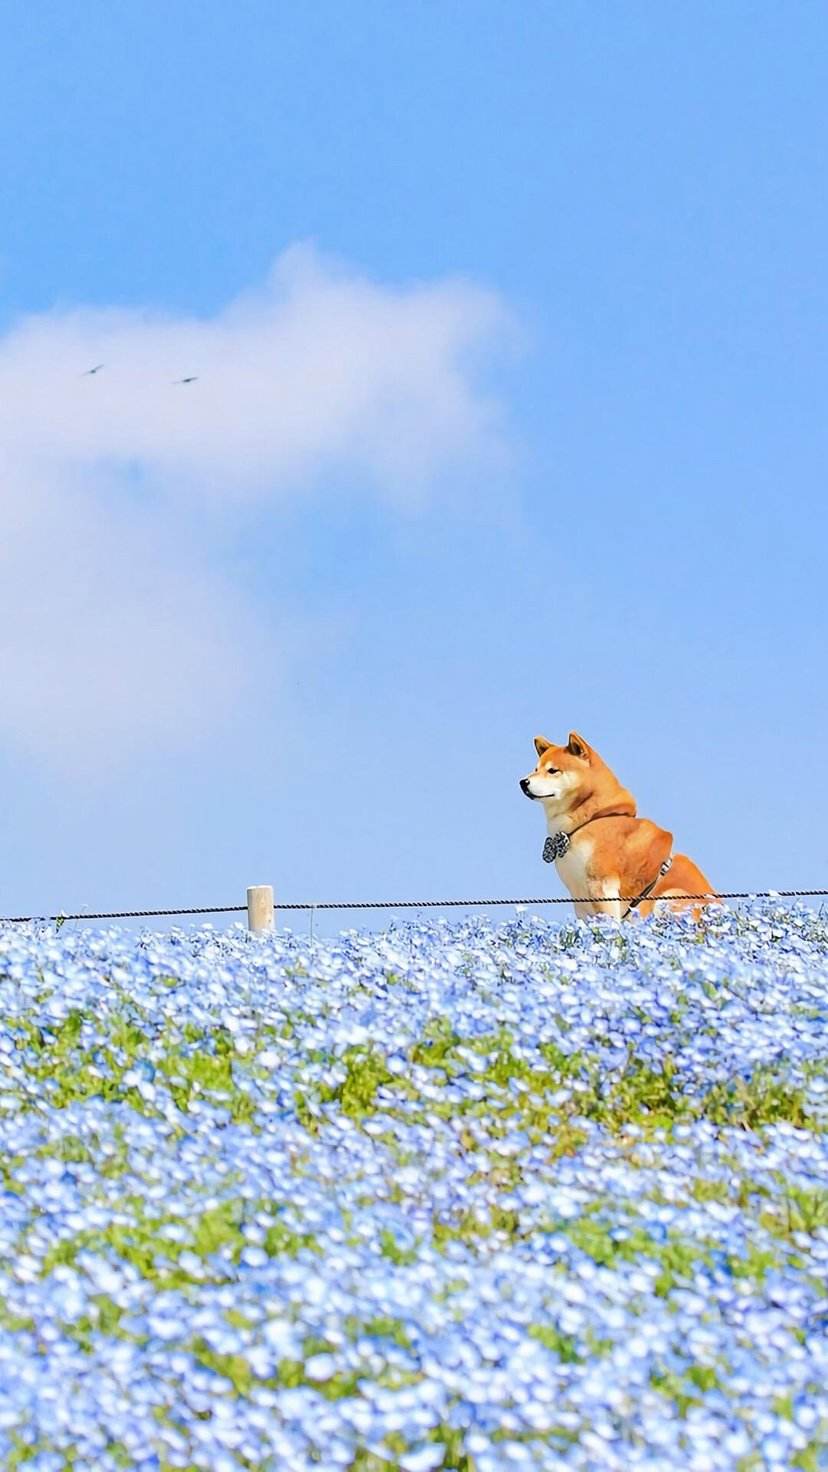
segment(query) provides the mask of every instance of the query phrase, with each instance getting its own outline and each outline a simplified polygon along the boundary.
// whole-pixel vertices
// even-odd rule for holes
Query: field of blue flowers
[[[241,930],[142,935],[40,928],[0,931],[0,1465],[52,1472],[65,1468],[392,1472],[498,1472],[524,1468],[719,1472],[828,1466],[828,922],[812,911],[758,906],[694,921],[664,918],[621,928],[609,921],[552,924],[525,914],[498,928],[483,920],[410,925],[319,942],[285,933],[256,938]]]

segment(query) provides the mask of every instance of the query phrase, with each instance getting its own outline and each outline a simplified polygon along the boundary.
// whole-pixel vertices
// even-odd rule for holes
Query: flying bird
[[[105,366],[102,362],[99,364],[94,366],[84,372],[81,376],[88,376],[96,374]]]
[[[172,382],[175,384],[188,384],[197,381],[198,375],[191,375]]]

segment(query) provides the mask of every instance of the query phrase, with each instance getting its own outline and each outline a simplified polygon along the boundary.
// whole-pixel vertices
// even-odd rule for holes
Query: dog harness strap
[[[660,867],[657,874],[651,883],[640,893],[638,897],[631,902],[625,914],[622,918],[626,918],[632,910],[645,900],[656,886],[660,878],[667,874],[672,866],[673,860],[671,855]]]

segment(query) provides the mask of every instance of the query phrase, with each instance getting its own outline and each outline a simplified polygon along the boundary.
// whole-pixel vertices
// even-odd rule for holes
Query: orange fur
[[[691,859],[677,853],[667,874],[659,875],[660,866],[672,853],[672,834],[648,820],[637,817],[635,800],[600,757],[578,733],[571,732],[566,746],[558,746],[541,737],[534,738],[538,759],[535,769],[520,784],[525,794],[544,804],[549,834],[564,833],[570,837],[569,853],[555,861],[560,876],[572,895],[588,903],[575,905],[579,914],[613,913],[620,918],[629,907],[605,902],[609,894],[636,897],[656,878],[652,892],[631,913],[646,916],[652,912],[658,899],[675,910],[690,909],[697,915],[708,901],[695,901],[686,897],[713,891],[708,879]]]

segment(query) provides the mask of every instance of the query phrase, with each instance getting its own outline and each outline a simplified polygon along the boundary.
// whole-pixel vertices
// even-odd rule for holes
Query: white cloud
[[[0,546],[0,731],[18,748],[70,772],[194,744],[228,711],[238,710],[255,675],[246,651],[257,643],[276,672],[291,658],[291,636],[272,626],[222,574],[220,521],[252,502],[264,508],[342,480],[360,480],[393,506],[409,509],[504,454],[497,406],[477,387],[477,358],[500,342],[508,319],[495,295],[463,282],[440,282],[399,289],[354,276],[300,246],[280,257],[265,288],[241,297],[210,320],[94,307],[25,318],[0,341],[0,428],[3,537]],[[189,386],[172,381],[196,373]]]

